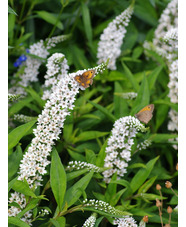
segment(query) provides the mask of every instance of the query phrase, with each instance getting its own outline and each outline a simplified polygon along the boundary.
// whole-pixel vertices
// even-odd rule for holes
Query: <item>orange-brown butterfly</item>
[[[153,115],[152,113],[153,113],[154,108],[154,104],[150,104],[146,106],[142,109],[136,114],[135,113],[135,117],[136,117],[142,122],[146,124],[150,121]]]
[[[89,87],[90,84],[91,86],[93,82],[93,78],[95,74],[95,70],[89,70],[85,72],[81,75],[79,75],[75,76],[75,80],[82,86],[85,88]]]

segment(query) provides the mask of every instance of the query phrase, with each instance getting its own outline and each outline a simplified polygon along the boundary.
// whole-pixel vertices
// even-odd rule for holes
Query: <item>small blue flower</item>
[[[13,63],[14,67],[19,67],[17,66],[21,65],[22,61],[21,61],[18,59]]]
[[[21,55],[19,58],[20,61],[22,62],[26,60],[28,58],[24,55]]]
[[[29,53],[29,49],[27,47],[26,52]]]

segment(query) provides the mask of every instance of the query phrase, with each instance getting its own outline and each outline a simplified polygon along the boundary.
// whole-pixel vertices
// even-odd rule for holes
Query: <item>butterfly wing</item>
[[[89,85],[92,85],[93,81],[92,77],[93,78],[95,74],[95,70],[89,70],[85,72],[81,75],[79,75],[75,76],[75,80],[82,86],[85,88],[89,87]]]
[[[142,112],[139,112],[139,113],[135,115],[140,121],[146,124],[150,121],[153,115],[152,116],[152,112],[146,110]]]
[[[150,121],[153,115],[152,112],[153,114],[154,108],[154,104],[150,104],[146,106],[135,115],[135,117],[136,117],[142,122],[146,124]]]

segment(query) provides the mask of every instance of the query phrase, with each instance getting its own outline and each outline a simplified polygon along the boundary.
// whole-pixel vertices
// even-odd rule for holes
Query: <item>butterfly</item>
[[[85,72],[81,75],[79,75],[75,76],[75,80],[82,86],[85,88],[89,87],[90,84],[91,86],[93,82],[93,78],[95,74],[95,70],[89,70]]]
[[[142,122],[146,124],[150,121],[153,115],[152,113],[153,113],[154,108],[154,104],[150,104],[146,106],[142,109],[136,114],[135,115],[136,118]]]

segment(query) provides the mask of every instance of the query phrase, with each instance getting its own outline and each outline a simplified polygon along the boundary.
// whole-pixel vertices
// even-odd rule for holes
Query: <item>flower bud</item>
[[[148,216],[147,215],[143,217],[143,220],[146,224],[148,221]]]
[[[178,172],[178,164],[177,162],[176,169]]]
[[[173,210],[172,209],[169,205],[167,208],[167,212],[170,214],[171,214]]]
[[[161,187],[158,183],[156,186],[156,190],[161,190]]]
[[[172,187],[172,183],[170,181],[166,181],[165,184],[166,188],[171,188]]]
[[[165,226],[163,227],[171,227],[170,224],[165,224]]]
[[[156,205],[157,207],[161,207],[162,206],[161,202],[157,199],[156,200]]]

